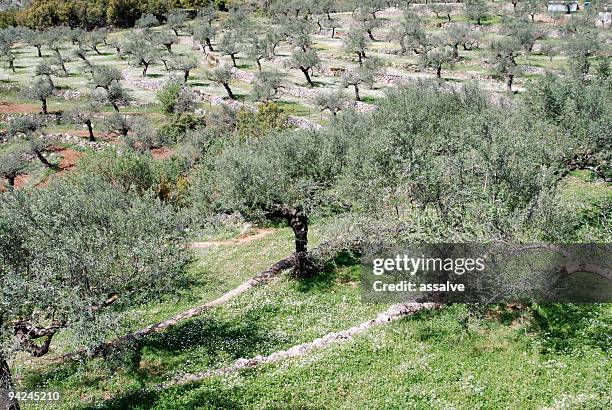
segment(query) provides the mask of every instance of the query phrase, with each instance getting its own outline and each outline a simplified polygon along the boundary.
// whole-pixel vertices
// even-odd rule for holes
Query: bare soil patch
[[[40,112],[40,107],[36,105],[32,104],[27,104],[4,102],[0,102],[0,114],[13,114],[32,113],[36,113]]]
[[[222,245],[227,245],[247,243],[252,241],[261,239],[270,234],[274,232],[274,230],[270,228],[257,228],[254,233],[249,233],[236,239],[229,240],[213,241],[193,242],[190,247],[194,249],[205,249],[213,246]]]
[[[162,160],[170,157],[174,155],[175,154],[175,150],[171,148],[167,147],[162,147],[158,148],[154,148],[150,151],[154,159],[158,159]]]

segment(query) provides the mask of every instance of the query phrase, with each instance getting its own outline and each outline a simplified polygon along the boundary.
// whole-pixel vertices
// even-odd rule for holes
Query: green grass
[[[107,403],[101,408],[190,408],[194,409],[217,408],[298,408],[309,409],[332,408],[357,409],[384,408],[392,409],[405,408],[427,409],[455,408],[459,409],[496,408],[582,408],[595,409],[610,408],[612,388],[612,365],[609,354],[600,348],[588,346],[570,354],[542,353],[538,345],[541,336],[535,324],[527,323],[516,326],[508,326],[495,319],[484,320],[471,324],[467,330],[460,325],[466,314],[466,306],[456,305],[437,312],[426,312],[384,327],[377,327],[349,342],[314,351],[302,357],[290,359],[229,375],[214,377],[197,384],[160,390],[145,390]],[[565,308],[549,313],[562,321],[573,319]],[[589,311],[604,310],[603,314],[610,315],[610,308],[594,305]]]
[[[138,350],[129,349],[104,361],[97,359],[82,363],[48,364],[45,359],[22,362],[18,367],[19,388],[25,390],[60,390],[64,398],[61,408],[104,408],[108,409],[143,408],[450,408],[535,408],[569,403],[570,407],[606,408],[612,391],[612,366],[610,361],[612,321],[612,305],[535,305],[526,310],[516,311],[498,305],[485,312],[470,312],[464,304],[446,307],[439,311],[424,312],[389,325],[374,327],[348,342],[314,350],[304,356],[208,379],[196,384],[161,389],[156,387],[181,375],[227,366],[238,359],[264,355],[315,339],[330,332],[342,330],[372,318],[387,307],[362,303],[359,282],[360,267],[342,260],[337,268],[329,269],[313,279],[297,280],[284,275],[263,286],[257,287],[198,317],[180,324],[164,333],[153,335],[142,341]],[[283,228],[262,239],[240,245],[218,246],[202,250],[190,270],[193,286],[183,292],[178,299],[156,301],[129,314],[131,328],[139,327],[212,299],[263,269],[290,251],[292,235],[289,229]],[[315,225],[312,230],[314,242],[318,241],[320,227]]]
[[[93,360],[83,364],[69,363],[61,366],[40,364],[38,368],[21,368],[22,389],[35,389],[44,386],[48,389],[59,389],[64,395],[66,408],[100,404],[104,398],[119,397],[124,400],[144,388],[150,388],[186,372],[196,372],[228,365],[238,358],[269,354],[360,323],[374,316],[386,306],[361,303],[361,291],[357,285],[359,266],[348,266],[335,271],[328,271],[311,280],[298,281],[285,276],[276,279],[266,286],[258,287],[195,319],[182,323],[163,334],[155,335],[142,342],[136,365],[125,357],[120,360],[121,367],[112,361]],[[207,272],[201,272],[209,282],[191,290],[195,298],[200,298],[204,292],[208,301],[214,294],[232,287],[228,282],[233,281],[235,268],[247,272],[251,276],[263,269],[262,264],[270,265],[271,261],[263,256],[272,243],[276,253],[280,252],[279,241],[287,239],[287,231],[282,231],[275,237],[232,247],[213,248],[202,253],[198,263],[207,266]],[[178,305],[156,304],[133,314],[139,321],[148,322],[166,317],[173,311],[189,307],[188,298],[182,298]]]

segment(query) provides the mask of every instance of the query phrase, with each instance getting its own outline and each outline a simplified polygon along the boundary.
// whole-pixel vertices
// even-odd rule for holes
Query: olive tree
[[[436,78],[441,79],[441,72],[443,65],[452,63],[455,59],[454,55],[453,48],[448,45],[446,40],[444,37],[435,35],[428,38],[425,45],[424,50],[420,55],[421,59],[421,64],[425,67],[430,67],[436,70]]]
[[[185,11],[181,9],[175,9],[170,12],[167,16],[166,24],[169,28],[173,30],[176,36],[179,36],[179,30],[186,28],[187,17],[188,17]]]
[[[300,48],[295,48],[292,53],[291,57],[288,63],[291,68],[296,68],[300,70],[304,75],[309,86],[313,87],[314,85],[309,73],[313,68],[320,66],[321,62],[317,53],[315,49],[309,49],[305,51]]]
[[[596,33],[579,32],[569,36],[564,46],[569,60],[571,73],[577,78],[582,78],[587,75],[590,69],[591,62],[590,59],[600,48]]]
[[[317,95],[315,100],[315,104],[321,108],[321,112],[327,110],[335,117],[339,111],[343,108],[347,100],[343,89],[339,88],[338,89],[332,90],[326,92],[322,92]]]
[[[417,224],[411,228],[421,235],[431,235],[439,241],[461,238],[465,240],[487,237],[491,240],[514,238],[523,222],[534,222],[534,208],[544,204],[555,184],[555,163],[559,158],[557,148],[563,145],[554,128],[517,110],[492,106],[483,93],[471,86],[458,91],[450,91],[434,84],[421,83],[392,90],[371,115],[351,116],[345,121],[337,121],[337,126],[346,136],[350,135],[342,181],[338,188],[344,203],[350,204],[352,213],[392,217],[399,222],[405,220]]]
[[[409,49],[417,53],[419,53],[421,45],[425,42],[425,33],[421,18],[416,13],[409,9],[404,11],[400,24],[392,28],[392,36],[400,43],[400,53],[405,54]]]
[[[369,45],[369,40],[364,29],[359,28],[355,28],[348,31],[344,39],[344,47],[346,51],[350,54],[356,54],[360,65],[362,65],[363,59],[366,58],[366,51]]]
[[[156,33],[153,37],[153,41],[165,47],[168,53],[172,53],[172,46],[178,43],[178,39],[176,35],[169,31],[161,31]]]
[[[478,38],[478,34],[472,31],[464,25],[454,24],[450,29],[445,32],[446,38],[446,44],[451,47],[454,61],[460,60],[459,49],[461,45],[464,51],[473,50],[474,48],[478,48],[479,44]]]
[[[485,0],[467,0],[464,4],[464,8],[465,12],[469,19],[476,23],[477,25],[481,25],[483,19],[487,16],[489,12],[489,8]]]
[[[353,86],[355,95],[355,100],[360,102],[359,85],[364,84],[371,88],[374,84],[377,76],[381,74],[383,69],[383,62],[379,59],[374,57],[370,57],[360,66],[355,69],[349,69],[342,75],[342,85],[345,87]]]
[[[360,26],[367,34],[370,40],[377,41],[376,40],[373,34],[374,30],[382,25],[381,20],[376,18],[374,13],[370,10],[366,8],[360,6],[353,14],[353,18],[358,22]]]
[[[47,47],[52,50],[54,59],[58,65],[62,68],[64,74],[68,74],[65,64],[68,60],[61,54],[62,47],[65,42],[68,38],[69,29],[61,26],[57,26],[45,30],[44,35]]]
[[[27,158],[26,160],[27,151],[18,147],[2,154],[0,154],[0,175],[7,180],[9,187],[14,187],[16,178],[20,175],[24,174],[27,167]]]
[[[188,261],[177,216],[171,208],[148,197],[123,192],[94,176],[70,181],[58,180],[45,189],[11,191],[0,195],[0,252],[3,262],[0,266],[0,338],[2,349],[0,355],[0,389],[14,390],[8,362],[14,352],[22,351],[37,357],[49,353],[54,336],[69,329],[70,344],[87,348],[95,347],[120,326],[128,309],[146,303],[164,293],[169,293],[182,279],[185,265]],[[19,408],[14,400],[11,408]]]
[[[505,79],[508,92],[512,91],[512,86],[514,78],[521,72],[521,68],[517,64],[516,59],[520,54],[521,45],[516,38],[505,37],[490,44],[490,56],[493,67],[493,75],[498,78]]]
[[[103,29],[96,30],[90,31],[86,33],[83,42],[85,44],[95,52],[99,55],[101,55],[99,48],[99,46],[106,43],[107,35],[106,31]]]
[[[79,125],[85,125],[87,129],[89,141],[94,142],[96,141],[95,135],[93,129],[93,123],[92,121],[95,115],[100,112],[101,105],[100,101],[88,96],[87,100],[78,106],[68,111],[64,115],[65,119],[74,124]]]
[[[273,99],[278,98],[281,90],[283,88],[282,83],[283,78],[282,74],[277,71],[261,71],[255,74],[252,84],[252,98],[256,101],[266,102]]]
[[[132,63],[140,67],[143,67],[142,76],[146,77],[147,72],[150,65],[159,59],[159,53],[154,44],[143,35],[139,33],[135,33],[129,37],[124,47],[124,51],[129,55]]]
[[[212,4],[208,4],[207,6],[199,10],[198,11],[198,18],[204,20],[211,28],[213,22],[217,17],[217,11],[214,5]]]
[[[144,29],[148,29],[152,27],[158,26],[160,23],[156,16],[150,13],[145,13],[141,15],[141,16],[137,21],[136,19],[135,26],[137,28]]]
[[[98,65],[93,67],[92,74],[92,81],[94,89],[91,96],[98,101],[110,104],[117,113],[119,110],[119,105],[128,103],[131,99],[129,94],[121,85],[120,81],[123,77],[120,71],[114,67],[102,65]],[[104,91],[102,93],[98,92],[100,90]]]
[[[534,25],[519,19],[512,19],[507,25],[508,36],[515,38],[520,43],[521,47],[525,53],[530,54],[533,50],[535,43],[545,37],[545,31],[537,28]]]
[[[42,136],[42,123],[37,119],[27,116],[21,116],[12,119],[8,125],[8,135],[13,138],[24,141],[28,144],[29,150],[45,167],[52,168],[53,166],[42,153],[49,148],[50,143],[44,134]]]
[[[51,76],[56,76],[58,73],[56,68],[48,61],[43,60],[36,65],[35,70],[35,75],[46,78],[46,79],[52,87],[56,87],[54,83]]]
[[[45,43],[44,33],[42,31],[29,29],[27,28],[23,28],[21,34],[21,39],[27,44],[32,47],[35,47],[37,52],[37,56],[41,58],[43,57],[42,52],[42,47]]]
[[[293,229],[295,241],[295,272],[299,275],[306,275],[313,272],[308,257],[308,238],[309,218],[319,213],[325,213],[326,209],[334,206],[333,194],[330,189],[338,175],[339,159],[343,151],[338,146],[340,141],[335,138],[327,138],[316,133],[285,132],[262,135],[258,139],[234,140],[227,143],[208,172],[212,172],[213,178],[203,178],[194,187],[204,198],[208,198],[208,206],[210,210],[221,210],[240,213],[251,220],[274,219],[282,219]]]
[[[4,56],[8,63],[9,68],[12,72],[16,72],[14,62],[16,58],[14,53],[12,49],[19,39],[19,33],[17,29],[10,27],[11,28],[1,29],[0,32],[0,53]]]
[[[237,67],[236,59],[236,55],[241,52],[242,48],[242,38],[234,31],[228,31],[223,34],[219,40],[218,49],[221,54],[230,56],[234,67]]]
[[[207,71],[206,75],[209,80],[216,82],[222,85],[225,89],[230,99],[236,99],[236,97],[233,93],[229,85],[232,75],[230,68],[226,65],[222,65]]]
[[[435,3],[430,6],[430,10],[435,14],[437,18],[441,18],[445,17],[448,21],[450,24],[451,20],[451,14],[453,9],[452,6],[446,3]]]
[[[25,86],[20,93],[24,98],[41,101],[42,111],[43,115],[48,115],[47,103],[47,99],[53,95],[54,87],[52,83],[45,78],[38,78],[30,85]]]
[[[544,8],[545,3],[541,0],[526,0],[521,2],[521,6],[519,9],[519,13],[526,16],[530,17],[532,23],[535,22],[535,15],[543,11],[545,7]]]
[[[175,79],[171,79],[165,83],[162,89],[158,91],[156,96],[162,107],[164,113],[169,114],[181,114],[194,111],[196,103],[195,97],[192,91],[183,83]]]
[[[186,84],[190,75],[190,71],[198,67],[198,61],[195,57],[191,56],[187,57],[183,56],[177,56],[171,60],[171,68],[175,70],[183,72],[183,80]]]
[[[610,169],[610,163],[612,159],[612,148],[609,136],[609,118],[612,111],[612,91],[607,85],[608,80],[595,78],[590,81],[576,81],[572,78],[565,78],[549,74],[534,83],[526,97],[526,111],[530,112],[553,125],[558,126],[567,137],[569,142],[569,146],[562,159],[563,166],[560,175],[564,176],[571,171],[576,169],[589,170],[598,177],[609,183],[612,179],[612,173]]]
[[[194,30],[193,39],[199,44],[204,52],[206,45],[210,51],[214,51],[212,44],[212,39],[216,33],[215,29],[210,25],[206,24],[202,24],[197,26]]]
[[[335,18],[331,18],[324,21],[323,25],[324,23],[325,28],[327,28],[331,30],[331,38],[335,38],[336,29],[340,27],[341,27],[341,23],[339,19]]]
[[[262,72],[261,60],[267,57],[269,49],[268,44],[264,37],[255,36],[247,41],[246,52],[248,58],[256,62],[259,71]]]

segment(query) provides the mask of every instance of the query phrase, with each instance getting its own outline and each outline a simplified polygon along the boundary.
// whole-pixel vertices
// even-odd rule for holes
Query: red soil
[[[0,114],[10,114],[33,113],[37,113],[41,111],[40,107],[32,104],[24,104],[4,102],[0,102]]]
[[[176,150],[166,147],[163,147],[159,148],[154,148],[150,151],[154,159],[165,159],[170,157],[174,155],[175,151]]]

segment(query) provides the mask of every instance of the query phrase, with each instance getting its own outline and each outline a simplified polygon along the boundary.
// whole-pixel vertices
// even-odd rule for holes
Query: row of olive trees
[[[524,104],[499,107],[488,102],[488,95],[470,86],[458,92],[425,83],[391,92],[372,115],[346,111],[321,132],[283,131],[230,138],[232,119],[210,118],[207,127],[194,133],[185,144],[201,152],[193,173],[192,204],[206,215],[222,212],[239,212],[251,220],[284,219],[295,235],[295,270],[298,275],[313,274],[320,267],[309,248],[308,228],[313,218],[340,214],[367,222],[354,230],[350,224],[327,255],[332,256],[344,246],[359,246],[365,234],[395,237],[400,233],[420,240],[457,241],[566,240],[572,227],[556,211],[555,188],[570,169],[588,169],[609,180],[610,143],[607,130],[612,100],[608,80],[592,80],[579,84],[550,77],[540,82]],[[179,277],[185,258],[175,212],[149,197],[143,155],[126,153],[104,156],[90,167],[86,178],[59,182],[48,189],[15,191],[0,195],[0,251],[4,262],[0,267],[3,356],[0,364],[3,387],[12,388],[6,358],[16,348],[38,355],[46,354],[54,335],[67,326],[86,339],[77,342],[94,347],[117,325],[121,312],[134,303],[146,302],[150,292],[167,290]]]

